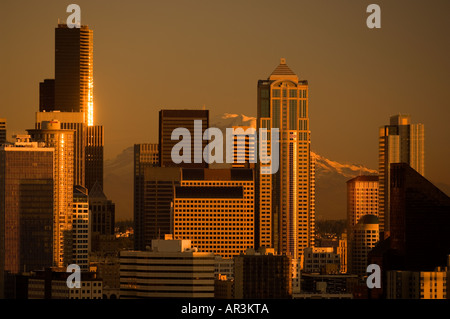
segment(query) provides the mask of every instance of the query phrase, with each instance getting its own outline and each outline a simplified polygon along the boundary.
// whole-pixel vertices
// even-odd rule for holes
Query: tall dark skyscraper
[[[86,26],[82,26],[79,28],[69,28],[64,24],[59,24],[55,31],[55,101],[55,109],[65,112],[84,112],[87,125],[91,127],[94,123],[93,96],[93,31]]]
[[[103,190],[103,180],[104,140],[104,127],[96,125],[94,126],[87,126],[86,129],[85,156],[85,187],[89,190],[91,190],[94,184],[98,183]]]
[[[203,151],[209,141],[203,139],[203,133],[209,126],[209,110],[161,110],[159,113],[159,157],[161,167],[171,167],[202,168],[208,168],[208,163],[203,160]],[[175,128],[186,128],[190,132],[191,142],[191,163],[183,163],[177,164],[173,162],[171,155],[172,149],[179,141],[177,140],[171,140],[172,133]],[[202,122],[201,130],[197,132],[194,131],[194,120],[201,120]],[[201,163],[196,163],[194,153],[201,154]],[[195,142],[195,132],[199,140],[201,137],[201,142],[198,146]]]
[[[29,271],[52,266],[53,258],[53,226],[54,180],[54,148],[47,148],[41,147],[36,143],[29,142],[29,137],[27,142],[20,142],[15,145],[5,145],[0,147],[0,299],[3,295],[3,288],[4,271],[16,274],[23,271]]]

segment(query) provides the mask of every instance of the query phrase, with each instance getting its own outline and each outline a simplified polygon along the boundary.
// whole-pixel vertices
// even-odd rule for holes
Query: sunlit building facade
[[[89,271],[89,265],[90,241],[91,227],[89,205],[89,198],[86,188],[79,186],[74,186],[73,207],[73,214],[72,241],[73,239],[72,248],[73,258],[71,262],[77,264],[82,271]]]
[[[64,259],[64,252],[68,250],[71,246],[70,233],[72,229],[72,221],[73,211],[72,207],[73,199],[73,184],[74,155],[74,130],[66,130],[62,129],[59,121],[42,122],[42,129],[37,130],[33,129],[27,130],[33,141],[42,142],[47,146],[55,149],[54,156],[54,184],[55,190],[54,213],[54,239],[53,243],[54,257],[54,266],[61,267],[67,263]]]
[[[274,147],[278,148],[280,161],[278,170],[273,174],[267,174],[264,169],[268,164],[262,164],[260,158],[257,169],[257,187],[258,191],[256,203],[258,207],[258,246],[274,247],[279,253],[288,253],[295,259],[300,258],[305,248],[314,246],[315,219],[315,200],[314,163],[311,157],[308,109],[308,81],[300,79],[286,64],[285,59],[281,59],[279,66],[274,70],[267,80],[258,80],[258,93],[257,128],[267,129],[268,134],[267,145],[268,155],[274,154]],[[273,129],[279,129],[279,143],[270,139],[270,134]]]
[[[254,247],[254,175],[252,169],[183,169],[180,185],[175,187],[173,207],[173,230],[174,238],[190,240],[194,246],[205,252],[212,252],[225,258],[231,258]]]

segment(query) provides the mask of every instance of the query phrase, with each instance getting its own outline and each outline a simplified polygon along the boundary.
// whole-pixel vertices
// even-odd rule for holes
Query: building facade
[[[340,255],[336,253],[333,247],[309,247],[304,250],[303,260],[304,262],[303,269],[302,269],[304,273],[312,273],[331,274],[335,274],[340,273],[341,264],[340,261]]]
[[[235,271],[234,269],[235,276],[234,280],[235,286],[235,299],[288,299],[292,298],[292,258],[287,255],[276,255],[274,249],[266,248],[261,248],[257,251],[250,249],[245,253],[234,257]]]
[[[55,103],[54,110],[59,110],[65,112],[83,112],[85,117],[85,122],[89,126],[94,125],[93,86],[93,31],[87,26],[83,25],[78,28],[70,28],[65,24],[59,24],[55,31],[55,70],[54,99]]]
[[[391,116],[389,125],[384,126],[379,129],[379,209],[380,231],[387,233],[385,238],[390,230],[390,165],[393,163],[407,163],[421,175],[425,174],[424,124],[412,124],[410,115],[400,115]]]
[[[27,142],[21,142],[14,145],[4,145],[0,147],[0,297],[3,297],[4,287],[3,283],[5,271],[15,274],[51,266],[53,262],[53,227],[54,215],[53,206],[55,197],[54,188],[54,149],[45,147],[36,143],[30,143],[28,135]]]
[[[175,187],[180,185],[181,177],[181,168],[175,167],[154,167],[151,165],[144,165],[146,166],[139,170],[139,175],[135,179],[135,187],[134,192],[135,196],[134,209],[134,222],[135,226],[134,233],[134,246],[135,250],[145,250],[152,245],[152,240],[162,238],[167,234],[172,234],[173,209],[172,205],[174,198]]]
[[[159,164],[160,167],[172,167],[207,168],[208,164],[203,157],[203,150],[209,142],[205,139],[203,139],[204,132],[209,126],[209,110],[187,110],[160,110],[159,115]],[[190,163],[174,163],[172,156],[172,148],[181,141],[177,140],[183,138],[176,135],[172,141],[172,132],[179,127],[187,130],[191,142],[186,144],[190,149]],[[201,121],[198,127],[195,125],[195,121]],[[186,152],[186,148],[182,150]]]
[[[308,110],[308,81],[300,79],[286,64],[285,59],[281,59],[279,66],[274,70],[267,80],[258,80],[258,96],[257,129],[266,129],[268,137],[275,129],[279,129],[279,141],[266,138],[260,135],[259,139],[263,138],[266,142],[269,156],[277,151],[280,159],[278,172],[269,175],[265,169],[271,165],[258,162],[257,196],[259,233],[258,238],[258,246],[272,247],[281,252],[291,254],[293,258],[298,259],[302,255],[305,248],[314,246],[315,215],[315,199],[314,164],[310,152],[310,136]]]
[[[73,205],[72,232],[72,247],[73,257],[69,264],[74,263],[78,265],[82,271],[89,271],[89,254],[91,250],[91,214],[89,210],[89,198],[87,188],[80,186],[74,186]]]
[[[361,276],[367,275],[368,257],[369,252],[374,248],[379,241],[379,221],[377,216],[371,214],[367,215],[364,215],[352,229],[352,235],[350,243],[348,271],[351,274],[355,274]]]
[[[387,299],[448,299],[447,290],[447,284],[450,274],[447,268],[442,268],[438,267],[433,271],[398,271],[392,270],[387,272]]]
[[[42,129],[37,130],[33,129],[27,130],[33,141],[42,142],[47,146],[55,149],[54,156],[54,185],[55,189],[54,212],[54,241],[53,245],[54,255],[54,266],[61,267],[68,262],[64,260],[64,252],[71,249],[70,231],[72,230],[72,222],[73,210],[72,206],[73,198],[73,184],[74,156],[74,131],[61,129],[60,121],[46,121],[42,123]],[[69,254],[66,259],[71,257]]]
[[[254,247],[254,175],[251,169],[186,169],[182,170],[182,178],[179,186],[175,187],[173,207],[173,230],[174,238],[191,240],[192,244],[202,251],[212,252],[226,258],[230,258],[246,251],[246,249]]]
[[[120,251],[120,299],[160,298],[214,298],[214,254],[206,252],[198,252],[196,248],[192,247],[190,241],[184,240],[159,240],[157,239],[152,241],[151,249],[146,251]]]

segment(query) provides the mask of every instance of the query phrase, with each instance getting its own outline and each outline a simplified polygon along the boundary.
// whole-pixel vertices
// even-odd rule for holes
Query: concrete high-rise
[[[36,112],[35,129],[42,129],[42,122],[59,121],[61,129],[70,130],[74,130],[74,164],[73,177],[74,185],[85,186],[85,159],[86,137],[85,139],[86,131],[86,125],[83,112],[71,112],[49,111],[43,112]]]
[[[347,216],[348,228],[354,227],[358,222],[361,217],[368,214],[378,216],[378,200],[379,178],[375,175],[365,175],[363,176],[358,176],[347,181]]]
[[[115,205],[112,201],[107,198],[102,189],[99,183],[95,183],[90,192],[89,193],[89,209],[91,213],[91,228],[90,228],[93,233],[97,233],[101,235],[114,235],[115,227]]]
[[[54,266],[61,267],[67,263],[64,256],[64,252],[68,250],[68,245],[71,246],[69,238],[72,227],[72,220],[73,212],[72,208],[73,198],[73,192],[74,148],[74,130],[69,130],[61,129],[60,121],[50,121],[48,122],[42,122],[42,129],[31,129],[27,130],[33,141],[42,142],[48,147],[52,147],[55,149],[54,156],[54,184],[55,190],[54,213],[54,240],[53,244],[54,254]]]
[[[305,248],[314,246],[315,219],[315,198],[314,163],[311,157],[308,109],[308,82],[300,79],[287,65],[285,59],[281,59],[280,63],[272,73],[267,80],[258,80],[258,92],[257,129],[267,129],[268,135],[275,129],[279,129],[279,141],[267,140],[268,150],[268,155],[273,154],[277,146],[280,160],[278,172],[271,174],[267,174],[262,170],[266,164],[258,163],[257,170],[257,186],[258,192],[256,202],[258,206],[258,246],[274,247],[279,253],[288,253],[295,259],[300,258]]]
[[[209,110],[197,110],[185,109],[183,110],[160,110],[159,115],[159,166],[164,167],[172,167],[203,168],[207,168],[208,164],[203,157],[203,151],[209,141],[202,138],[205,131],[209,126]],[[190,146],[190,163],[180,163],[178,164],[173,161],[171,153],[174,146],[181,141],[171,139],[173,131],[178,128],[186,128],[189,132],[191,141]],[[197,120],[201,121],[201,125],[198,126],[198,131],[196,131],[195,121]]]
[[[404,163],[408,164],[419,173],[424,176],[425,171],[424,152],[424,124],[412,124],[410,116],[400,114],[391,116],[389,125],[384,126],[379,129],[379,208],[380,232],[385,233],[384,237],[388,237],[390,229],[390,172],[390,164],[395,163]]]
[[[24,271],[29,271],[51,266],[53,261],[53,213],[54,191],[53,181],[54,171],[54,148],[43,147],[37,143],[31,143],[28,136],[26,141],[22,141],[13,145],[0,145],[0,297],[3,298],[3,283],[5,271],[15,274]]]
[[[55,31],[55,57],[54,110],[59,110],[65,112],[83,112],[85,116],[85,121],[89,127],[94,125],[93,94],[93,31],[86,26],[83,25],[78,28],[68,28],[66,24],[59,24]]]
[[[348,267],[348,273],[363,276],[367,275],[368,257],[369,252],[375,247],[379,240],[379,221],[377,216],[370,214],[361,217],[356,225],[352,227],[351,237],[349,238]]]
[[[231,258],[244,252],[249,248],[254,248],[254,174],[252,169],[191,169],[183,168],[180,185],[175,187],[175,192],[173,202],[173,234],[175,239],[182,239],[191,240],[192,244],[202,251],[212,252],[225,258]]]
[[[378,201],[379,179],[378,175],[361,175],[347,181],[347,220],[348,242],[348,270],[350,274],[365,275],[366,273],[368,251],[373,248],[379,239]]]

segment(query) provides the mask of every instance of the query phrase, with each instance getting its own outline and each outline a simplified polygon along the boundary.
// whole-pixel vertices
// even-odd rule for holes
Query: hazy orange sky
[[[112,158],[125,148],[137,143],[157,141],[157,112],[163,108],[199,108],[204,105],[211,111],[211,117],[227,112],[256,116],[256,94],[257,80],[267,78],[283,57],[300,78],[308,80],[310,87],[310,114],[313,150],[330,159],[378,168],[378,128],[388,123],[390,115],[408,112],[414,122],[424,123],[426,139],[426,177],[435,182],[450,184],[450,124],[450,105],[448,92],[450,87],[450,0],[415,1],[403,0],[264,1],[218,1],[135,1],[35,1],[1,0],[0,5],[1,50],[0,117],[7,118],[9,135],[21,133],[33,126],[39,98],[38,89],[40,80],[54,77],[54,31],[59,17],[63,22],[67,19],[66,6],[72,2],[81,6],[81,24],[88,24],[94,31],[94,123],[105,126],[105,159]],[[382,28],[377,31],[366,27],[366,7],[372,3],[380,4]]]

